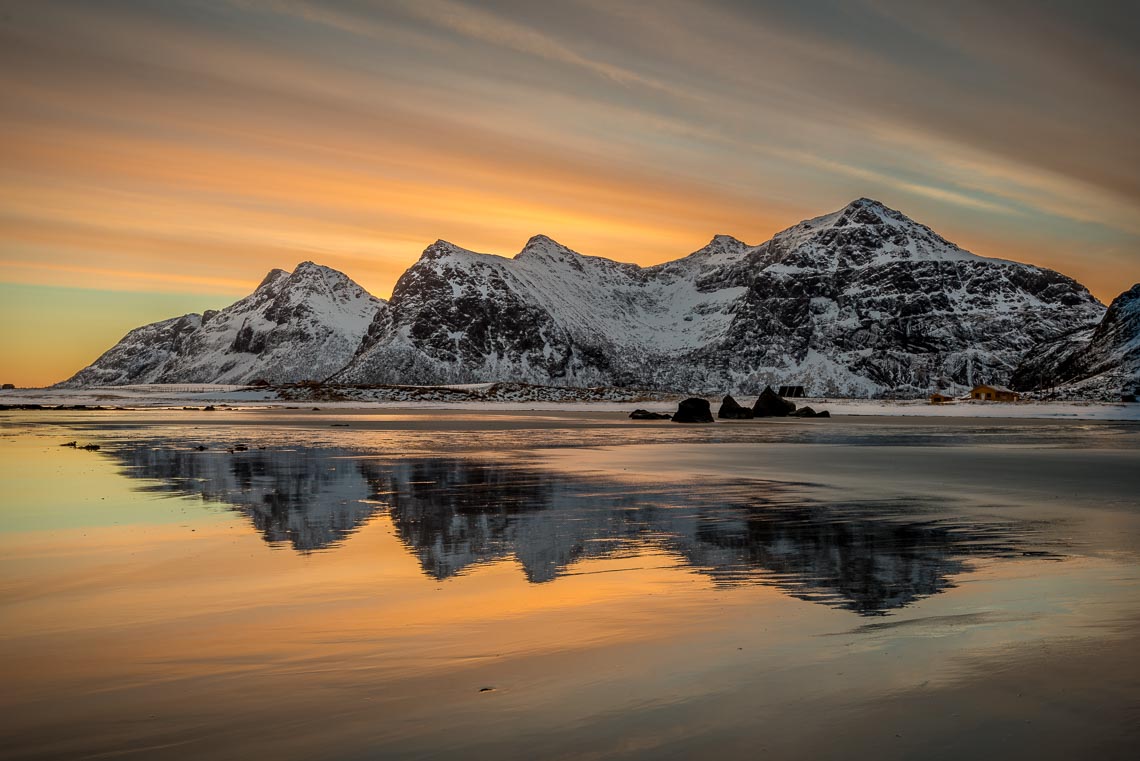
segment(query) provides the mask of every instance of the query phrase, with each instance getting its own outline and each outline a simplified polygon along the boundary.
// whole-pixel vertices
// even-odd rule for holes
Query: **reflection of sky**
[[[806,602],[767,585],[718,586],[665,550],[584,558],[552,584],[530,584],[509,557],[472,567],[463,578],[428,579],[387,514],[379,513],[332,551],[306,554],[274,550],[237,514],[157,491],[167,479],[127,479],[109,444],[98,453],[56,449],[56,434],[0,440],[0,475],[19,488],[1,507],[40,517],[16,533],[0,533],[0,617],[3,629],[5,744],[15,756],[78,756],[160,747],[172,758],[253,757],[268,751],[279,758],[445,755],[466,744],[497,743],[516,752],[523,737],[533,757],[601,747],[612,756],[638,742],[648,756],[681,743],[721,758],[720,742],[764,743],[799,749],[805,733],[821,744],[885,745],[881,758],[912,758],[921,748],[976,735],[961,728],[994,724],[1024,747],[1086,731],[1115,748],[1133,725],[1122,720],[1133,639],[1137,601],[1134,556],[1106,552],[1083,518],[1059,528],[1078,553],[1062,562],[1039,558],[975,559],[956,587],[870,622],[845,609]],[[311,461],[314,479],[340,482],[340,458],[334,475],[326,462]],[[147,441],[147,430],[135,426],[111,433],[122,441]],[[920,706],[911,714],[890,712],[895,700]],[[870,741],[854,725],[874,727]]]
[[[473,249],[511,253],[533,234],[543,232],[583,252],[649,264],[683,255],[723,232],[757,243],[798,220],[832,210],[859,196],[876,196],[976,252],[1044,264],[1076,277],[1106,300],[1140,278],[1136,125],[1140,112],[1136,22],[1106,5],[1027,4],[994,11],[985,3],[946,6],[872,1],[800,4],[660,2],[640,4],[428,1],[325,3],[309,0],[220,0],[211,3],[47,2],[7,6],[0,16],[0,134],[5,153],[0,178],[3,282],[96,290],[197,293],[206,307],[250,290],[268,269],[311,259],[345,270],[382,296],[423,247],[439,236]],[[103,297],[117,324],[61,359],[31,340],[2,348],[33,359],[3,372],[48,382],[82,365],[129,327],[182,310]],[[5,319],[35,329],[37,314],[75,312],[65,291],[35,291],[38,307],[5,307]]]

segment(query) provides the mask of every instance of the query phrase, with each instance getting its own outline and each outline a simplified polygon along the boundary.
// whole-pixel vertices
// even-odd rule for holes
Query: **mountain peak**
[[[1118,303],[1140,302],[1140,283],[1136,283],[1131,288],[1118,295],[1113,301],[1113,303]]]
[[[290,275],[287,271],[279,268],[275,268],[270,270],[254,291],[259,290],[275,282],[281,278]]]
[[[535,256],[555,256],[560,257],[568,253],[575,253],[570,249],[547,236],[542,234],[538,234],[531,237],[520,252],[515,258],[521,258]]]
[[[845,208],[850,209],[866,208],[869,207],[891,211],[886,205],[879,201],[868,197],[861,197],[849,203]]]
[[[351,278],[343,272],[324,265],[317,264],[311,261],[304,261],[296,266],[290,276],[290,282],[306,282],[321,281],[328,285],[333,286],[343,283],[352,283]]]
[[[421,255],[421,260],[441,259],[450,255],[457,254],[470,253],[465,249],[443,239],[438,239],[425,248]]]
[[[295,275],[313,273],[324,273],[333,270],[325,266],[317,264],[311,261],[305,261],[298,264],[295,268],[292,274]]]
[[[697,257],[713,257],[736,256],[749,248],[748,244],[730,235],[724,234],[717,234],[703,247],[686,258]]]
[[[558,242],[546,235],[542,234],[536,234],[530,238],[523,249],[535,246],[549,246],[547,245],[561,246]]]
[[[705,248],[709,250],[726,251],[734,251],[740,248],[748,246],[747,244],[731,235],[723,234],[716,234],[710,241]]]
[[[874,199],[862,197],[851,202],[835,213],[837,217],[836,224],[840,224],[840,220],[860,224],[880,224],[886,222],[907,222],[911,220],[901,213]]]

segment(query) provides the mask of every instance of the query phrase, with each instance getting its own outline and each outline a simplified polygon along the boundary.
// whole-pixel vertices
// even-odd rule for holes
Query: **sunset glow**
[[[864,195],[881,199],[978,254],[1044,265],[1078,279],[1105,302],[1140,278],[1139,165],[1140,71],[1127,29],[1092,11],[1038,13],[1028,21],[1014,10],[893,3],[837,3],[811,9],[752,3],[465,3],[449,0],[327,4],[302,0],[233,0],[202,3],[56,2],[6,4],[0,16],[0,275],[4,291],[0,381],[48,385],[83,367],[133,326],[225,304],[251,291],[269,269],[312,260],[344,271],[377,296],[387,297],[400,274],[438,237],[474,250],[513,255],[533,234],[544,233],[579,252],[647,265],[679,258],[722,232],[756,244],[787,227]],[[92,303],[102,314],[69,341],[46,343],[59,323],[89,322]]]

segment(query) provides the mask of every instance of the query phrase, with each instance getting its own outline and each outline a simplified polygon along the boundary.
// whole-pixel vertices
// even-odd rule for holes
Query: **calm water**
[[[302,411],[6,413],[1,420],[0,595],[0,758],[603,758],[1129,757],[1140,736],[1140,425],[903,419],[745,422],[704,427],[628,423],[620,413],[332,413]],[[98,452],[59,447],[70,440],[101,445]]]

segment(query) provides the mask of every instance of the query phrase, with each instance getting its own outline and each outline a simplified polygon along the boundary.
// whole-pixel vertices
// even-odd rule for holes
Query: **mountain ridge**
[[[643,387],[754,392],[771,383],[797,381],[822,393],[867,396],[901,388],[913,396],[942,382],[947,386],[1004,381],[1029,347],[1098,320],[1104,308],[1080,283],[1050,270],[969,253],[900,213],[870,199],[858,199],[837,211],[801,222],[756,246],[722,234],[684,258],[646,267],[581,255],[545,236],[535,236],[513,260],[437,242],[398,280],[383,325],[374,325],[354,360],[331,380],[349,383],[455,383],[506,380],[573,385],[638,385]],[[1009,339],[993,338],[994,331],[1012,334]]]
[[[971,254],[910,217],[863,197],[833,212],[800,222],[755,246],[723,233],[684,257],[647,267],[579,253],[543,234],[533,235],[514,257],[473,252],[440,238],[397,280],[389,302],[373,298],[345,330],[321,323],[336,340],[322,351],[305,343],[307,379],[349,384],[438,384],[507,381],[570,386],[632,386],[702,392],[755,392],[767,384],[796,383],[824,395],[872,396],[893,393],[915,396],[936,388],[962,388],[977,382],[1006,383],[1034,348],[1099,324],[1106,308],[1075,280],[1045,268]],[[64,383],[74,385],[131,382],[247,382],[257,376],[277,383],[300,379],[264,358],[261,348],[279,344],[267,324],[307,309],[304,305],[361,288],[343,274],[306,261],[290,273],[273,269],[253,294],[194,325],[190,315],[136,329],[91,366]],[[258,323],[250,336],[235,328],[238,313]],[[300,295],[292,301],[275,292],[288,282]],[[332,323],[335,309],[317,308],[315,314]],[[263,288],[273,292],[267,301],[257,295]]]
[[[276,382],[292,382],[334,372],[350,359],[371,322],[384,304],[342,273],[312,262],[302,262],[291,272],[273,268],[251,294],[225,308],[165,320],[135,329],[89,366],[56,386],[123,385],[134,383],[245,383],[262,378]]]

